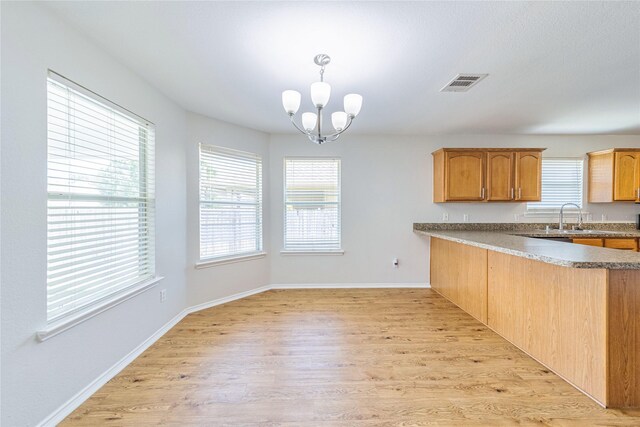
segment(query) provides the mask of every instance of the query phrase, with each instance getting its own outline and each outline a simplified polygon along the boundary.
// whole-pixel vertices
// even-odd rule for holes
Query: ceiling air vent
[[[476,85],[481,80],[488,76],[488,74],[459,74],[439,91],[444,92],[463,92],[468,91],[472,87]]]

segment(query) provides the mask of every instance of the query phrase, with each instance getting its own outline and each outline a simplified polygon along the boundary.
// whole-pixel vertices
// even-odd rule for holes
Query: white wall
[[[89,41],[62,23],[43,8],[32,4],[2,2],[2,77],[2,162],[1,166],[2,242],[2,417],[0,423],[6,426],[28,426],[37,424],[142,342],[183,309],[186,303],[186,227],[185,112]],[[48,67],[156,123],[156,177],[157,203],[156,232],[157,274],[166,277],[158,286],[43,343],[36,342],[35,332],[46,326],[46,175],[47,169],[46,98],[46,80]],[[167,288],[168,302],[160,304],[159,289]]]
[[[198,193],[199,185],[198,144],[202,143],[226,147],[258,154],[262,157],[263,165],[263,231],[265,252],[269,248],[270,208],[268,193],[269,187],[269,138],[267,134],[195,114],[189,112],[187,123],[188,134],[187,138],[188,228],[188,296],[189,306],[194,305],[263,286],[269,284],[269,258],[271,254],[264,258],[249,260],[231,264],[217,265],[202,269],[194,269],[195,264],[199,261],[199,202]]]
[[[542,154],[547,157],[579,157],[590,151],[615,147],[640,147],[640,138],[636,136],[540,136],[472,135],[411,137],[407,136],[366,136],[345,134],[338,143],[317,146],[298,135],[272,135],[270,148],[271,156],[271,219],[272,223],[271,266],[271,282],[279,284],[296,283],[428,283],[428,244],[426,239],[414,234],[411,227],[414,222],[441,222],[443,212],[449,212],[449,222],[462,222],[464,213],[470,214],[470,222],[514,222],[514,214],[524,214],[526,206],[522,203],[456,203],[432,204],[433,163],[430,153],[441,147],[544,147],[549,148]],[[343,256],[291,256],[278,254],[283,246],[283,160],[284,156],[339,156],[342,160],[342,224]],[[585,209],[597,220],[605,212],[610,220],[632,221],[640,209],[636,204],[586,204]],[[394,256],[400,259],[400,267],[394,270],[392,263]]]
[[[299,135],[269,135],[184,111],[170,100],[46,10],[31,3],[2,3],[2,103],[1,214],[2,348],[2,425],[23,426],[36,424],[113,365],[184,308],[269,284],[308,283],[428,283],[428,242],[412,232],[412,222],[440,221],[445,210],[453,221],[461,221],[463,213],[469,213],[473,222],[512,221],[514,214],[524,212],[524,204],[432,204],[432,151],[443,146],[550,147],[545,156],[579,156],[590,150],[623,146],[640,147],[638,136],[543,137],[529,136],[434,136],[426,137],[345,135],[339,143],[316,147]],[[157,263],[158,274],[166,277],[159,286],[41,344],[35,340],[35,332],[46,325],[46,77],[48,67],[156,123]],[[198,261],[198,145],[199,141],[262,154],[264,169],[264,245],[268,253],[266,258],[196,270],[193,265]],[[338,156],[342,158],[343,256],[282,256],[282,180],[284,156]],[[634,205],[587,205],[595,219],[605,212],[611,220],[631,220],[640,209]],[[161,305],[157,290],[167,288],[169,301]],[[394,269],[390,263],[395,256],[400,259],[400,269]]]

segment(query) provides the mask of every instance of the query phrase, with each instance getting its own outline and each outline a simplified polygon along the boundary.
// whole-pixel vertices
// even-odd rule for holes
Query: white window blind
[[[285,192],[284,249],[292,251],[328,251],[341,249],[341,234],[340,159],[328,158],[285,158]]]
[[[542,159],[542,196],[540,202],[527,203],[527,211],[534,212],[542,212],[546,211],[551,212],[559,210],[564,203],[574,203],[581,207],[583,202],[583,158],[570,158],[564,159],[556,158]]]
[[[48,81],[48,170],[47,249],[47,318],[50,323],[66,316],[88,310],[96,304],[116,298],[134,286],[154,277],[154,127],[145,120],[50,71]]]
[[[262,159],[256,154],[208,145],[200,144],[200,260],[209,260],[255,253],[262,250]]]

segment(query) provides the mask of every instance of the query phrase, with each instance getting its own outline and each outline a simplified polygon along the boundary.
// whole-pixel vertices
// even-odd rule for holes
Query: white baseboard
[[[75,395],[37,425],[43,427],[55,426],[63,420],[92,395],[127,366],[174,326],[182,320],[187,313],[183,310],[128,354]]]
[[[270,290],[273,288],[269,285],[265,285],[254,289],[242,292],[225,297],[192,306],[184,310],[187,314],[189,314],[223,304],[247,297]]]
[[[119,361],[67,401],[37,425],[39,427],[54,427],[70,414],[92,395],[127,366],[186,316],[192,313],[270,290],[275,289],[336,289],[399,288],[430,288],[429,283],[341,283],[337,284],[327,283],[323,284],[277,284],[267,285],[186,308],[159,329],[148,338]]]

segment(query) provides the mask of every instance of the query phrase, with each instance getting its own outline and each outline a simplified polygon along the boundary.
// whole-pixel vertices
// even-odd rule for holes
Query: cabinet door
[[[447,201],[479,201],[484,200],[484,163],[485,153],[476,151],[461,151],[459,152],[447,152],[445,164],[446,166],[445,191]]]
[[[617,249],[637,251],[638,249],[638,241],[635,239],[605,239],[604,243],[604,247]]]
[[[516,155],[516,166],[515,199],[519,201],[541,201],[541,152],[518,152]]]
[[[615,152],[614,182],[614,201],[636,201],[639,197],[638,191],[640,186],[639,182],[640,178],[639,164],[640,154],[631,152]]]
[[[514,169],[513,165],[514,153],[510,152],[487,152],[487,171],[486,175],[487,179],[487,190],[486,199],[489,201],[508,201],[513,200],[515,196],[514,183]]]
[[[591,203],[607,203],[613,201],[614,155],[613,151],[604,153],[589,153],[588,164],[588,201]]]
[[[573,240],[572,238],[572,243],[577,244],[592,246],[603,247],[603,239],[591,238],[574,238]]]

